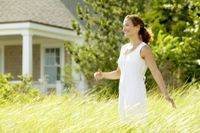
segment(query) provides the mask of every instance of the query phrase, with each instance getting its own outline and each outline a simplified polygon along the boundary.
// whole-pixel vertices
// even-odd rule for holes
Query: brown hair
[[[153,35],[151,31],[149,30],[151,29],[147,29],[143,21],[139,16],[135,15],[128,15],[124,18],[127,18],[131,20],[134,26],[140,25],[140,29],[138,34],[141,35],[141,38],[143,42],[148,43],[151,41],[153,41]]]

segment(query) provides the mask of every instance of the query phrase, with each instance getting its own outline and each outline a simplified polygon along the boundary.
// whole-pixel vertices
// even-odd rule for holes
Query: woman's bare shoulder
[[[142,58],[143,56],[143,58],[147,55],[152,54],[152,50],[150,46],[147,44],[145,44],[142,48],[140,52]]]

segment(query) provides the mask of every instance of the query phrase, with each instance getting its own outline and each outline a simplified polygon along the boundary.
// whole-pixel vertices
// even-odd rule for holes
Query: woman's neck
[[[138,46],[142,41],[140,40],[138,36],[133,36],[133,37],[128,40],[130,40],[130,44],[134,46]]]

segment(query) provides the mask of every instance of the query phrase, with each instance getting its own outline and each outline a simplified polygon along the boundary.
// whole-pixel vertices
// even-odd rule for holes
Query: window
[[[60,80],[61,69],[61,65],[60,48],[45,48],[44,59],[44,73],[46,77],[47,75],[47,83],[50,84],[56,84],[56,81],[59,80]]]

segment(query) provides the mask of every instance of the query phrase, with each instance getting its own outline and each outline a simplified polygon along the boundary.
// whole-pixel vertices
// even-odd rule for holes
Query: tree
[[[177,78],[170,78],[164,77],[168,80],[174,79],[174,84],[180,83],[180,79],[183,82],[190,81],[194,78],[198,79],[200,76],[200,66],[199,62],[200,56],[200,26],[199,28],[200,22],[200,2],[193,0],[167,0],[161,1],[153,0],[151,7],[145,15],[145,20],[151,23],[154,32],[156,36],[156,40],[155,44],[153,48],[155,53],[157,57],[157,61],[163,66],[164,65],[170,68],[163,67],[163,71],[172,71],[169,75],[173,75]],[[172,68],[168,66],[173,66]]]

